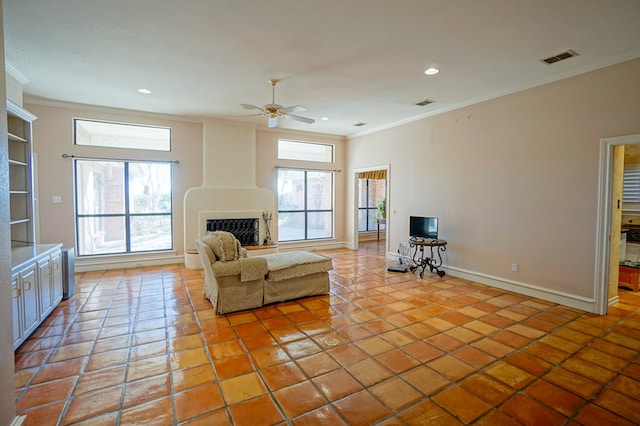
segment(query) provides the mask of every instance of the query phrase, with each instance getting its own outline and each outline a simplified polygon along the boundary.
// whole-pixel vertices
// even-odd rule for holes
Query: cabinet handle
[[[25,281],[23,282],[25,287],[26,287],[25,290],[31,290],[31,282],[29,281]]]
[[[16,288],[18,287],[14,288],[14,298],[17,299],[21,297],[20,294],[20,288]]]
[[[55,270],[59,269],[59,265],[56,261],[56,263],[53,263],[53,265],[52,269]]]

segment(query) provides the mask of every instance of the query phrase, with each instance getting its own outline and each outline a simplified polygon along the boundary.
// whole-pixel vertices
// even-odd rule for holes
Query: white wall
[[[501,281],[523,291],[530,287],[543,292],[540,296],[584,306],[593,301],[599,154],[600,138],[636,133],[640,132],[640,78],[640,60],[635,60],[379,132],[349,139],[347,159],[349,174],[355,169],[388,162],[390,166],[389,210],[398,212],[388,216],[391,252],[408,239],[408,216],[413,215],[438,216],[440,220],[440,237],[449,241],[445,261],[451,273],[480,280],[486,278]],[[519,263],[519,272],[511,272],[512,263]],[[353,204],[351,200],[348,217],[353,216]],[[353,188],[349,188],[348,197],[353,200]]]

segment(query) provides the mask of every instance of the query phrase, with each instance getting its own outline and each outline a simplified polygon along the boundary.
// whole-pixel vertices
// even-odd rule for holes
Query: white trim
[[[533,297],[582,310],[595,313],[594,308],[595,308],[594,299],[542,287],[522,282],[507,279],[482,273],[444,265],[440,269],[444,270],[446,274],[450,276],[464,279],[489,286]],[[398,257],[397,253],[388,252],[387,258],[396,261]]]
[[[135,255],[121,256],[121,255],[93,257],[75,257],[75,272],[84,272],[100,270],[131,268],[163,265],[180,263],[184,263],[184,256],[171,252],[172,253],[157,254]]]
[[[452,267],[445,266],[444,269],[448,275],[469,280],[474,282],[533,297],[590,312],[594,312],[594,299],[567,293],[533,285],[527,283],[519,282],[485,274]]]
[[[23,86],[29,83],[29,79],[25,76],[19,71],[11,64],[10,63],[5,61],[5,68],[6,72],[18,81]]]
[[[348,243],[344,242],[340,242],[332,239],[320,239],[318,240],[308,240],[288,242],[278,242],[279,246],[279,251],[284,252],[298,250],[316,251],[317,250],[327,250],[343,248],[349,248]]]
[[[10,426],[21,426],[24,422],[25,421],[27,416],[26,415],[22,415],[20,416],[16,416],[12,422]]]

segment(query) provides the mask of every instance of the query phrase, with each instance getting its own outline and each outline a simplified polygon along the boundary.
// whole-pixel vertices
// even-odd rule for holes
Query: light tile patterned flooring
[[[201,272],[185,269],[180,265],[77,274],[77,294],[61,304],[16,354],[16,404],[27,425],[79,424],[84,425],[262,425],[281,424],[304,425],[420,425],[458,424],[593,425],[640,423],[640,294],[622,290],[621,301],[603,317],[455,278],[426,275],[423,280],[411,273],[388,273],[381,244],[367,243],[358,252],[344,249],[323,252],[334,259],[330,294],[267,306],[263,308],[216,317],[209,302],[203,298]]]

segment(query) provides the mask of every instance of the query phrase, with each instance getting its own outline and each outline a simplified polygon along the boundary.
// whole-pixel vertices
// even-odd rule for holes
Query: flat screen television
[[[411,238],[418,239],[438,239],[438,218],[434,217],[426,217],[410,216],[409,231]]]

